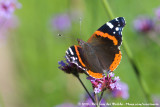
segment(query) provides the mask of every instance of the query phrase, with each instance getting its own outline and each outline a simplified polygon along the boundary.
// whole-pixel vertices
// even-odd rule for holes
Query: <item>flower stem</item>
[[[102,0],[103,4],[104,4],[104,8],[105,8],[110,19],[113,19],[114,17],[113,12],[112,12],[108,2],[107,0]]]
[[[104,89],[101,93],[100,97],[99,102],[100,103],[103,96],[104,91]]]
[[[95,102],[96,106],[96,107],[100,107],[98,97],[98,95],[94,92],[95,101],[96,103]]]
[[[80,76],[76,76],[85,90],[89,96],[92,100],[95,105],[95,100],[93,98],[90,94],[89,92],[79,77]]]
[[[146,98],[147,102],[152,102],[150,95],[148,91],[148,88],[144,86],[145,82],[145,80],[144,82],[142,78],[141,77],[140,72],[134,60],[133,61],[133,56],[129,47],[128,46],[126,40],[125,42],[125,38],[123,38],[123,44],[124,50],[125,50],[129,60],[134,70],[139,82],[143,92]],[[107,0],[101,0],[107,12],[107,14],[108,14],[110,19],[113,19],[114,17],[113,13],[112,12],[110,6],[109,8],[109,4]]]

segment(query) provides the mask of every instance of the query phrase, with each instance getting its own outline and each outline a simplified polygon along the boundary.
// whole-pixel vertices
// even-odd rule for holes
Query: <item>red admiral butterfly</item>
[[[121,60],[122,57],[120,49],[120,46],[122,42],[122,30],[125,25],[125,19],[122,17],[118,17],[106,23],[102,26],[95,32],[93,34],[89,39],[87,42],[81,41],[83,40],[78,40],[79,45],[75,45],[70,47],[69,48],[66,52],[66,57],[68,61],[75,64],[79,67],[86,71],[88,75],[93,77],[96,78],[103,78],[105,74],[103,73],[107,72],[111,72],[115,70],[119,64]]]

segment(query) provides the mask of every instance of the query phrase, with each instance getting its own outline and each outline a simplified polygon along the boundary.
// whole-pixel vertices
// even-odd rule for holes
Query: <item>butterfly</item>
[[[78,39],[78,44],[80,45],[74,45],[68,48],[68,49],[66,52],[66,57],[68,61],[75,64],[80,68],[84,70],[88,75],[94,78],[104,78],[106,71],[107,73],[112,72],[116,69],[119,64],[121,60],[122,56],[120,49],[120,47],[122,43],[122,30],[126,23],[124,18],[123,17],[119,17],[107,22],[103,25],[97,30],[96,30],[88,40],[87,42],[81,41],[83,40]]]

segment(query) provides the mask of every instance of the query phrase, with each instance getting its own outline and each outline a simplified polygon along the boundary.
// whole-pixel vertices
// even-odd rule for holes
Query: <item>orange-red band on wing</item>
[[[103,78],[105,76],[101,73],[95,73],[90,70],[87,71],[87,72],[91,77],[96,78]]]
[[[122,57],[121,52],[120,50],[118,54],[115,54],[115,56],[114,60],[110,66],[109,70],[110,69],[112,71],[114,71],[116,69],[120,62]]]
[[[79,61],[83,67],[87,67],[86,66],[83,62],[80,56],[80,54],[77,47],[80,47],[75,45],[74,44],[75,50],[76,51]]]
[[[114,37],[116,36],[109,35],[108,33],[104,33],[100,31],[96,31],[95,34],[99,36],[105,37],[106,39],[106,37],[113,41],[114,45],[118,45],[118,40]]]

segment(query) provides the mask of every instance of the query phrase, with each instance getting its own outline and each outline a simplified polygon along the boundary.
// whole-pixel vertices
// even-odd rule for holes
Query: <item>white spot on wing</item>
[[[117,26],[115,30],[118,31],[119,31],[119,28]]]
[[[112,29],[114,26],[109,22],[106,23],[109,27],[110,28]]]
[[[115,34],[115,32],[112,33]]]
[[[66,53],[67,54],[69,54],[67,50]]]
[[[75,55],[74,54],[71,48],[69,48],[69,50],[71,54],[71,55]]]

